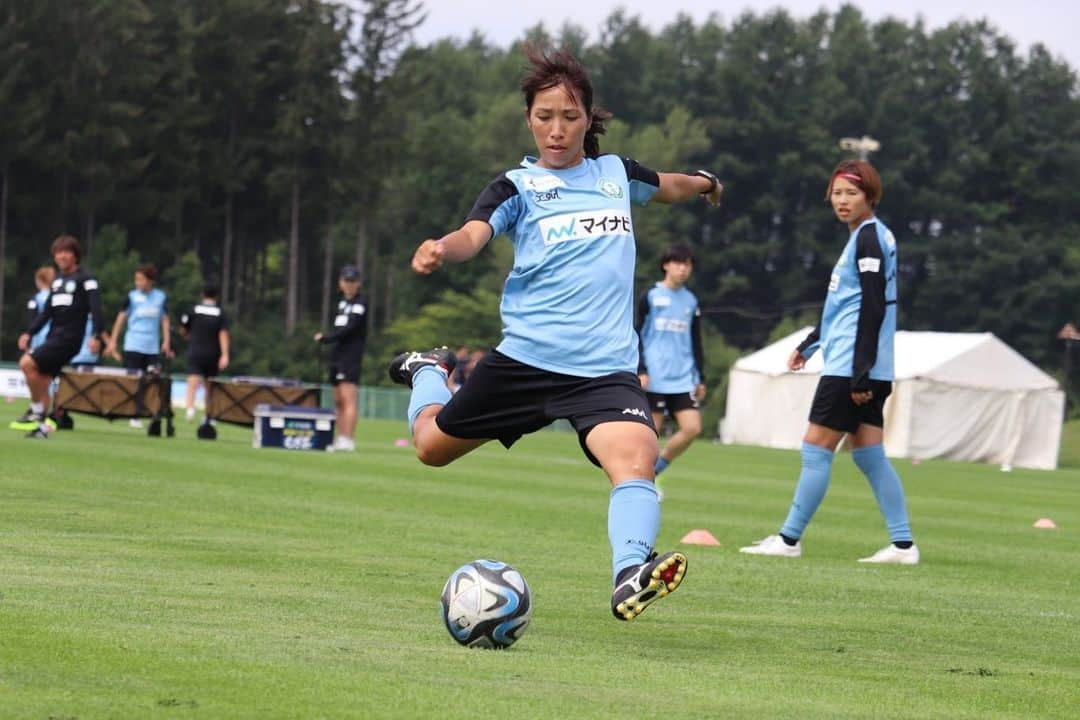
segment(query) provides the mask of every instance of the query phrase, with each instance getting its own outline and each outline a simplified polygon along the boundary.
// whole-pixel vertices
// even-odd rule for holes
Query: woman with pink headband
[[[874,214],[882,195],[881,179],[873,166],[864,161],[841,161],[830,177],[826,197],[838,219],[848,226],[849,238],[831,275],[820,324],[792,353],[787,362],[790,371],[800,371],[818,348],[823,351],[824,367],[809,414],[809,424],[801,447],[802,467],[791,508],[780,532],[739,550],[746,554],[801,558],[801,537],[828,489],[834,451],[845,434],[855,462],[870,483],[889,532],[891,544],[858,562],[917,565],[921,556],[912,538],[902,483],[883,451],[883,404],[893,388],[897,289],[897,248],[893,234]]]

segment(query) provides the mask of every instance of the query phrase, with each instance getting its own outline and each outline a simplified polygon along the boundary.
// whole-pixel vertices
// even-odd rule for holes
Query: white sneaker
[[[140,418],[132,418],[130,421],[130,427],[140,429],[144,426]]]
[[[909,549],[902,549],[890,543],[889,545],[873,554],[871,557],[861,558],[857,562],[864,563],[887,564],[917,565],[920,560],[920,554],[917,546],[913,544]]]
[[[748,546],[742,547],[739,551],[746,554],[797,558],[801,557],[801,541],[797,541],[794,546],[788,545],[779,534],[767,536],[767,537]]]
[[[342,451],[347,452],[351,452],[355,451],[355,442],[352,438],[348,438],[343,436],[338,436],[333,443],[334,450],[340,452]]]
[[[196,416],[196,412],[195,408],[187,408],[185,412],[185,417],[187,422],[192,422]]]

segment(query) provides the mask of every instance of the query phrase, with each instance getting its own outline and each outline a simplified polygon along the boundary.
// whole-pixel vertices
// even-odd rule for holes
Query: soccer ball
[[[478,560],[462,566],[450,575],[443,589],[441,599],[442,618],[452,637],[463,646],[495,649],[508,648],[523,634],[531,618],[532,604],[530,591],[523,577],[516,569],[502,562],[487,560]]]

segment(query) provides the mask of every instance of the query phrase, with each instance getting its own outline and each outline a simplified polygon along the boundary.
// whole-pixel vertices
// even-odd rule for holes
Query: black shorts
[[[341,383],[347,383],[358,384],[361,370],[361,363],[359,360],[345,359],[331,359],[329,367],[328,382],[332,385],[337,385]]]
[[[123,353],[123,361],[125,369],[146,371],[153,366],[161,367],[160,354],[149,354],[125,350]]]
[[[673,418],[675,413],[690,409],[700,410],[700,402],[696,399],[694,391],[669,394],[646,392],[651,409],[654,414],[666,414]]]
[[[82,343],[81,338],[75,343],[66,340],[47,338],[44,343],[28,353],[34,360],[39,370],[42,374],[54,377],[58,376],[63,366],[79,353]]]
[[[843,432],[854,433],[862,423],[883,428],[883,408],[886,398],[891,394],[892,384],[888,382],[871,380],[869,385],[873,395],[869,402],[861,406],[855,404],[851,398],[851,381],[850,377],[822,376],[819,381],[809,416],[809,422]]]
[[[200,353],[193,353],[189,352],[187,356],[187,366],[186,370],[189,375],[199,375],[207,378],[215,376],[219,373],[218,364],[220,358],[220,354]]]
[[[467,439],[496,439],[508,448],[523,435],[540,430],[557,419],[567,419],[577,432],[582,450],[593,464],[600,465],[586,446],[585,439],[592,428],[605,422],[630,421],[644,424],[655,432],[645,395],[636,373],[624,372],[593,378],[579,377],[551,372],[519,362],[493,349],[474,368],[465,383],[436,416],[436,423],[441,430],[451,436]]]

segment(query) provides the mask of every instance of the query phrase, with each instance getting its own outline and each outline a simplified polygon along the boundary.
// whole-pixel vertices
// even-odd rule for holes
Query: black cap
[[[341,280],[361,280],[360,270],[354,265],[346,265],[341,270],[339,276]]]

